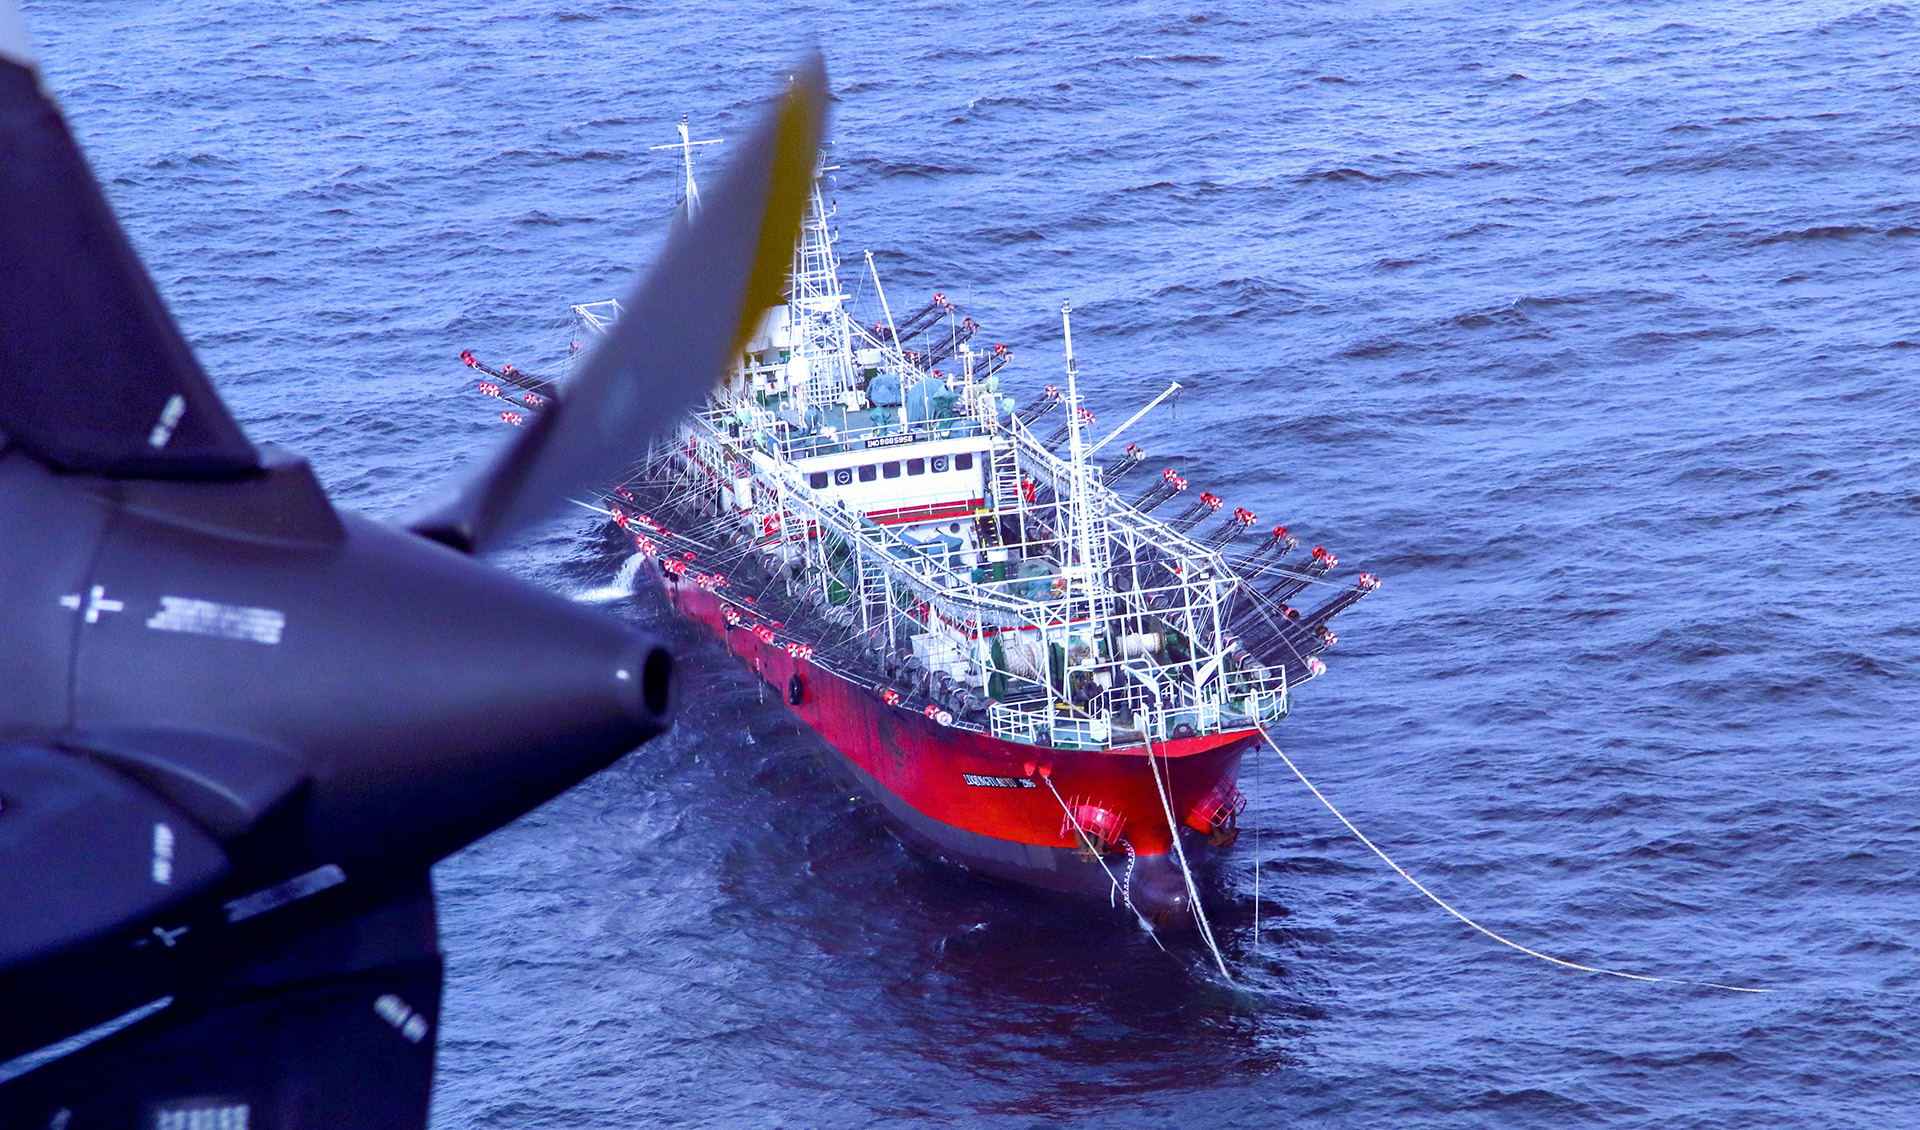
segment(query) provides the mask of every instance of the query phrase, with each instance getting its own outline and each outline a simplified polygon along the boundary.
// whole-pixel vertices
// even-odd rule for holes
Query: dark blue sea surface
[[[1383,577],[1277,735],[1304,770],[1400,863],[1470,915],[1530,947],[1606,968],[1781,989],[1756,996],[1576,973],[1501,948],[1440,911],[1356,843],[1270,755],[1247,769],[1250,832],[1209,881],[1233,984],[1187,939],[1161,950],[1118,915],[988,884],[911,856],[818,768],[817,744],[720,652],[687,637],[688,711],[672,734],[437,869],[449,968],[434,1124],[452,1128],[1039,1126],[1840,1127],[1920,1125],[1920,882],[1920,617],[1920,10],[1894,3],[1540,3],[1506,15],[1459,3],[711,4],[36,2],[28,7],[50,81],[189,337],[251,433],[304,451],[345,506],[395,515],[502,436],[456,357],[462,347],[540,371],[564,355],[567,304],[620,294],[661,241],[676,182],[674,122],[732,139],[813,36],[831,66],[841,253],[872,249],[897,310],[943,288],[1019,353],[1011,384],[1024,394],[1059,374],[1059,302],[1072,299],[1083,386],[1115,422],[1176,378],[1187,392],[1137,428],[1154,461]],[[587,598],[603,597],[621,560],[573,518],[503,558],[515,570]],[[679,630],[652,607],[609,598],[608,610]]]

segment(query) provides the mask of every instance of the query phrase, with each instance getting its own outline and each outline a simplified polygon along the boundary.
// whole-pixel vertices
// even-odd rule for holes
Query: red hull
[[[886,703],[879,692],[831,672],[754,634],[752,621],[732,627],[725,620],[726,603],[711,591],[649,568],[672,605],[716,635],[789,703],[789,708],[837,752],[837,769],[880,803],[902,838],[971,869],[1040,888],[1105,898],[1126,894],[1133,906],[1155,924],[1176,925],[1187,918],[1187,888],[1173,853],[1172,836],[1144,746],[1090,752],[1020,744],[941,724],[920,711]],[[1208,848],[1205,813],[1233,793],[1242,754],[1259,734],[1252,730],[1168,740],[1152,747],[1167,780],[1189,864]],[[1088,856],[1065,819],[1065,805],[1091,804],[1120,817],[1110,839],[1119,846],[1102,861]]]

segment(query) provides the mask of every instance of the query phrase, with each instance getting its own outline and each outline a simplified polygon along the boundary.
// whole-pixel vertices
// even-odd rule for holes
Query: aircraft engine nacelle
[[[658,733],[670,722],[672,658],[655,641],[613,619],[405,530],[332,511],[303,461],[268,447],[263,473],[230,483],[175,484],[55,473],[23,455],[0,454],[0,622],[13,637],[41,660],[0,674],[16,691],[0,698],[0,757],[18,783],[0,793],[0,846],[16,864],[0,874],[0,1000],[23,985],[32,999],[65,978],[43,974],[85,948],[90,987],[147,984],[262,908],[338,885],[367,898],[565,789]],[[189,941],[134,953],[132,943],[188,924]],[[83,1002],[64,990],[33,1003],[50,1020]],[[100,1008],[128,1004],[107,991]]]

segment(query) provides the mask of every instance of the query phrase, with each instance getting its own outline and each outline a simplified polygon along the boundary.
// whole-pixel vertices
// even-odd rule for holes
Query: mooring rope
[[[1081,838],[1081,842],[1091,853],[1092,841],[1047,774],[1041,777],[1062,808],[1071,826]],[[1133,906],[1129,889],[1126,893],[1126,904],[1154,940],[1156,945],[1161,945],[1151,923]],[[1104,859],[1096,855],[1095,859],[1107,875],[1113,887],[1110,893],[1110,905],[1113,905],[1111,892],[1120,890],[1119,882]],[[1130,885],[1132,874],[1131,859],[1133,852],[1131,845],[1127,844],[1130,859],[1127,880]]]
[[[1256,823],[1254,829],[1254,869],[1255,873],[1253,910],[1252,949],[1258,950],[1261,937],[1260,933],[1262,840],[1260,825]],[[1257,746],[1254,751],[1254,770],[1252,786],[1252,805],[1257,805],[1262,801],[1261,790],[1260,761]]]
[[[1430,900],[1475,930],[1504,945],[1536,958],[1568,968],[1638,981],[1705,987],[1745,993],[1771,993],[1779,990],[1638,974],[1591,966],[1552,956],[1515,942],[1481,925],[1439,897],[1413,877],[1367,837],[1335,807],[1290,759],[1262,726],[1259,731],[1266,742],[1315,797],[1361,842]]]
[[[1231,982],[1232,978],[1226,967],[1223,956],[1206,917],[1181,843],[1179,827],[1173,813],[1168,789],[1162,780],[1151,739],[1143,729],[1142,736],[1157,792],[1166,816],[1174,850],[1190,900],[1190,904],[1203,940],[1214,958],[1222,976]]]

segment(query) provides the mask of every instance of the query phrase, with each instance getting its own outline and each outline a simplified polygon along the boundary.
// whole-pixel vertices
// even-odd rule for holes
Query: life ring
[[[787,696],[789,704],[793,706],[800,706],[805,700],[805,690],[804,683],[800,675],[796,672],[790,677],[787,688]]]

